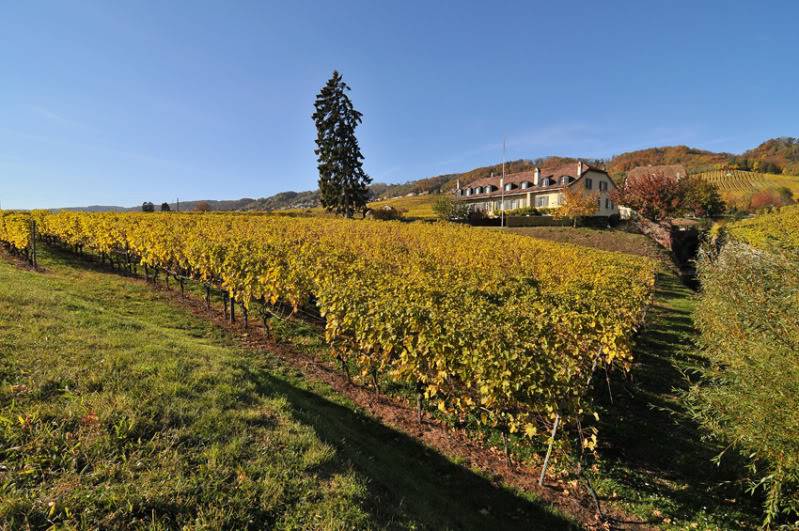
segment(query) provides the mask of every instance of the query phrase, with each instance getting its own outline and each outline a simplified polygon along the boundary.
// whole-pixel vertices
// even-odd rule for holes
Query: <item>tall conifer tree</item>
[[[364,172],[362,165],[363,158],[354,130],[362,122],[362,114],[355,110],[347,94],[350,89],[338,72],[334,71],[331,78],[320,91],[315,100],[315,111],[312,116],[317,128],[317,136],[315,153],[318,157],[319,185],[322,205],[328,210],[350,218],[357,212],[365,212],[369,194],[368,186],[372,179]]]

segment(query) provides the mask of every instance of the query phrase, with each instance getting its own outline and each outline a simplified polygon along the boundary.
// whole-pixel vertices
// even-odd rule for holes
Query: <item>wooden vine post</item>
[[[544,479],[548,464],[554,444],[555,439],[557,431],[560,421],[560,415],[556,414],[555,420],[553,426],[550,439],[544,461],[538,483],[539,486],[543,486]]]
[[[30,260],[33,267],[36,268],[38,267],[37,260],[36,235],[37,237],[36,225],[36,221],[31,219],[31,239],[30,246],[31,250],[30,255]]]

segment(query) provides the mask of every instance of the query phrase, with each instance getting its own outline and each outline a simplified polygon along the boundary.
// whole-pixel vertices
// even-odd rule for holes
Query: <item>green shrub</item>
[[[540,211],[534,207],[523,207],[511,210],[505,212],[506,216],[539,216],[543,214]]]
[[[435,213],[440,219],[449,220],[461,220],[469,218],[469,213],[467,205],[457,201],[452,197],[448,195],[443,195],[437,199],[432,208]]]
[[[701,334],[701,344],[710,364],[700,368],[701,380],[690,388],[687,397],[693,414],[703,427],[741,453],[750,463],[751,491],[765,493],[764,525],[769,526],[785,521],[799,523],[799,275],[796,250],[756,248],[733,238],[722,244],[724,232],[717,236],[716,245],[707,245],[698,259],[698,272],[702,287],[695,319]],[[730,234],[735,234],[737,228],[734,223]]]
[[[397,208],[390,206],[383,206],[383,207],[372,209],[370,209],[368,215],[372,218],[378,220],[399,220],[403,218],[404,212]]]

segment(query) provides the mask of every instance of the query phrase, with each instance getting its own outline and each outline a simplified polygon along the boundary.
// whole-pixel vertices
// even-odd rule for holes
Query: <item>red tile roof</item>
[[[560,184],[560,178],[564,176],[571,177],[573,182],[589,171],[607,173],[603,170],[593,167],[585,163],[582,164],[582,173],[578,176],[578,164],[576,162],[540,168],[539,186],[532,187],[534,180],[534,170],[505,175],[504,184],[514,184],[519,186],[525,181],[531,183],[531,187],[527,189],[517,188],[509,191],[505,191],[504,195],[525,194],[529,192],[554,191],[561,189],[565,186]],[[483,197],[491,197],[503,195],[500,186],[501,175],[479,179],[467,184],[462,189],[492,185],[498,189],[490,193],[484,193],[460,196],[461,199]],[[554,184],[546,186],[541,185],[547,179],[554,179]]]

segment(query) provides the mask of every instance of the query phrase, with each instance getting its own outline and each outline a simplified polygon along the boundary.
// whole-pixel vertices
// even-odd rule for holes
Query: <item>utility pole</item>
[[[176,198],[176,211],[180,212],[180,205],[179,198]]]

